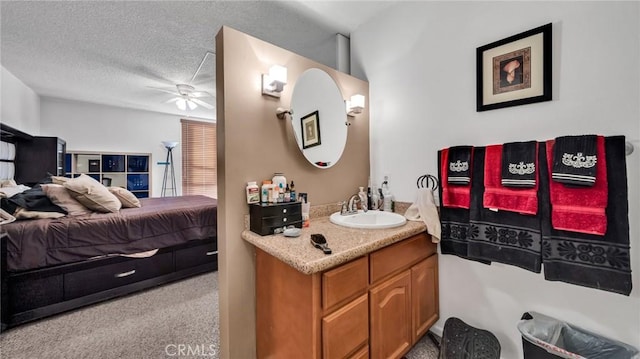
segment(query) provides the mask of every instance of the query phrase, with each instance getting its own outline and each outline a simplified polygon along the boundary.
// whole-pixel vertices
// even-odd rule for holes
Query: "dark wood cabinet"
[[[60,176],[65,176],[65,161],[66,143],[63,139],[56,137],[34,137],[30,140],[25,140],[17,143],[15,166],[15,181],[20,184],[32,185],[39,182],[49,174]]]
[[[256,248],[256,314],[257,358],[303,358],[318,359],[341,358],[384,358],[397,359],[403,357],[439,318],[439,303],[437,246],[425,232],[400,241],[328,270],[307,275],[261,249]]]

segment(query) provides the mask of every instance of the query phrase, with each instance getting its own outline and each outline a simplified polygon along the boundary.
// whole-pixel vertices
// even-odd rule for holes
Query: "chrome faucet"
[[[360,200],[358,199],[358,195],[354,195],[350,197],[348,201],[344,201],[340,202],[341,206],[341,215],[350,215],[355,214],[357,213],[357,209],[356,205]]]
[[[366,198],[366,193],[364,198],[358,194],[353,194],[347,202],[341,202],[341,215],[349,215],[356,214],[358,211],[357,204],[359,203],[361,204],[361,208],[365,213],[368,209],[366,203],[367,203]]]

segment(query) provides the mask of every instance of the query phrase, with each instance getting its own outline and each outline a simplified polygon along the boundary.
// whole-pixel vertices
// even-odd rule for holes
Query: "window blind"
[[[217,169],[216,128],[216,124],[213,123],[181,119],[182,135],[182,189],[183,195],[195,195],[199,194],[217,198]]]

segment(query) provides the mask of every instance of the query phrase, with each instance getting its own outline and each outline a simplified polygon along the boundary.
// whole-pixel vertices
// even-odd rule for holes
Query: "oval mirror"
[[[345,104],[341,93],[337,85],[331,76],[324,71],[316,68],[306,70],[298,79],[293,89],[291,107],[293,114],[291,118],[293,129],[298,146],[307,160],[313,165],[319,168],[328,168],[336,164],[342,155],[347,140],[346,111]]]

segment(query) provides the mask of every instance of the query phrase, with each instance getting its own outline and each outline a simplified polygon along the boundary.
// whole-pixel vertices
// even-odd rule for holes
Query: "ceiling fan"
[[[175,95],[175,97],[164,102],[167,103],[171,103],[175,102],[177,107],[181,110],[185,110],[188,108],[193,111],[199,105],[208,109],[213,109],[214,106],[206,102],[198,99],[204,97],[213,97],[213,95],[205,91],[196,91],[193,86],[186,84],[176,84],[176,91],[169,90],[158,88],[154,88],[154,89]]]
[[[214,55],[213,52],[207,51],[194,75],[188,83],[180,84],[176,84],[176,90],[171,90],[153,87],[149,87],[149,88],[175,95],[175,97],[164,102],[167,103],[175,103],[178,108],[183,111],[187,109],[194,110],[200,105],[201,106],[208,109],[213,109],[214,106],[200,99],[203,97],[214,97],[211,93],[204,91],[198,91],[189,83],[192,83],[201,69],[208,55]]]

